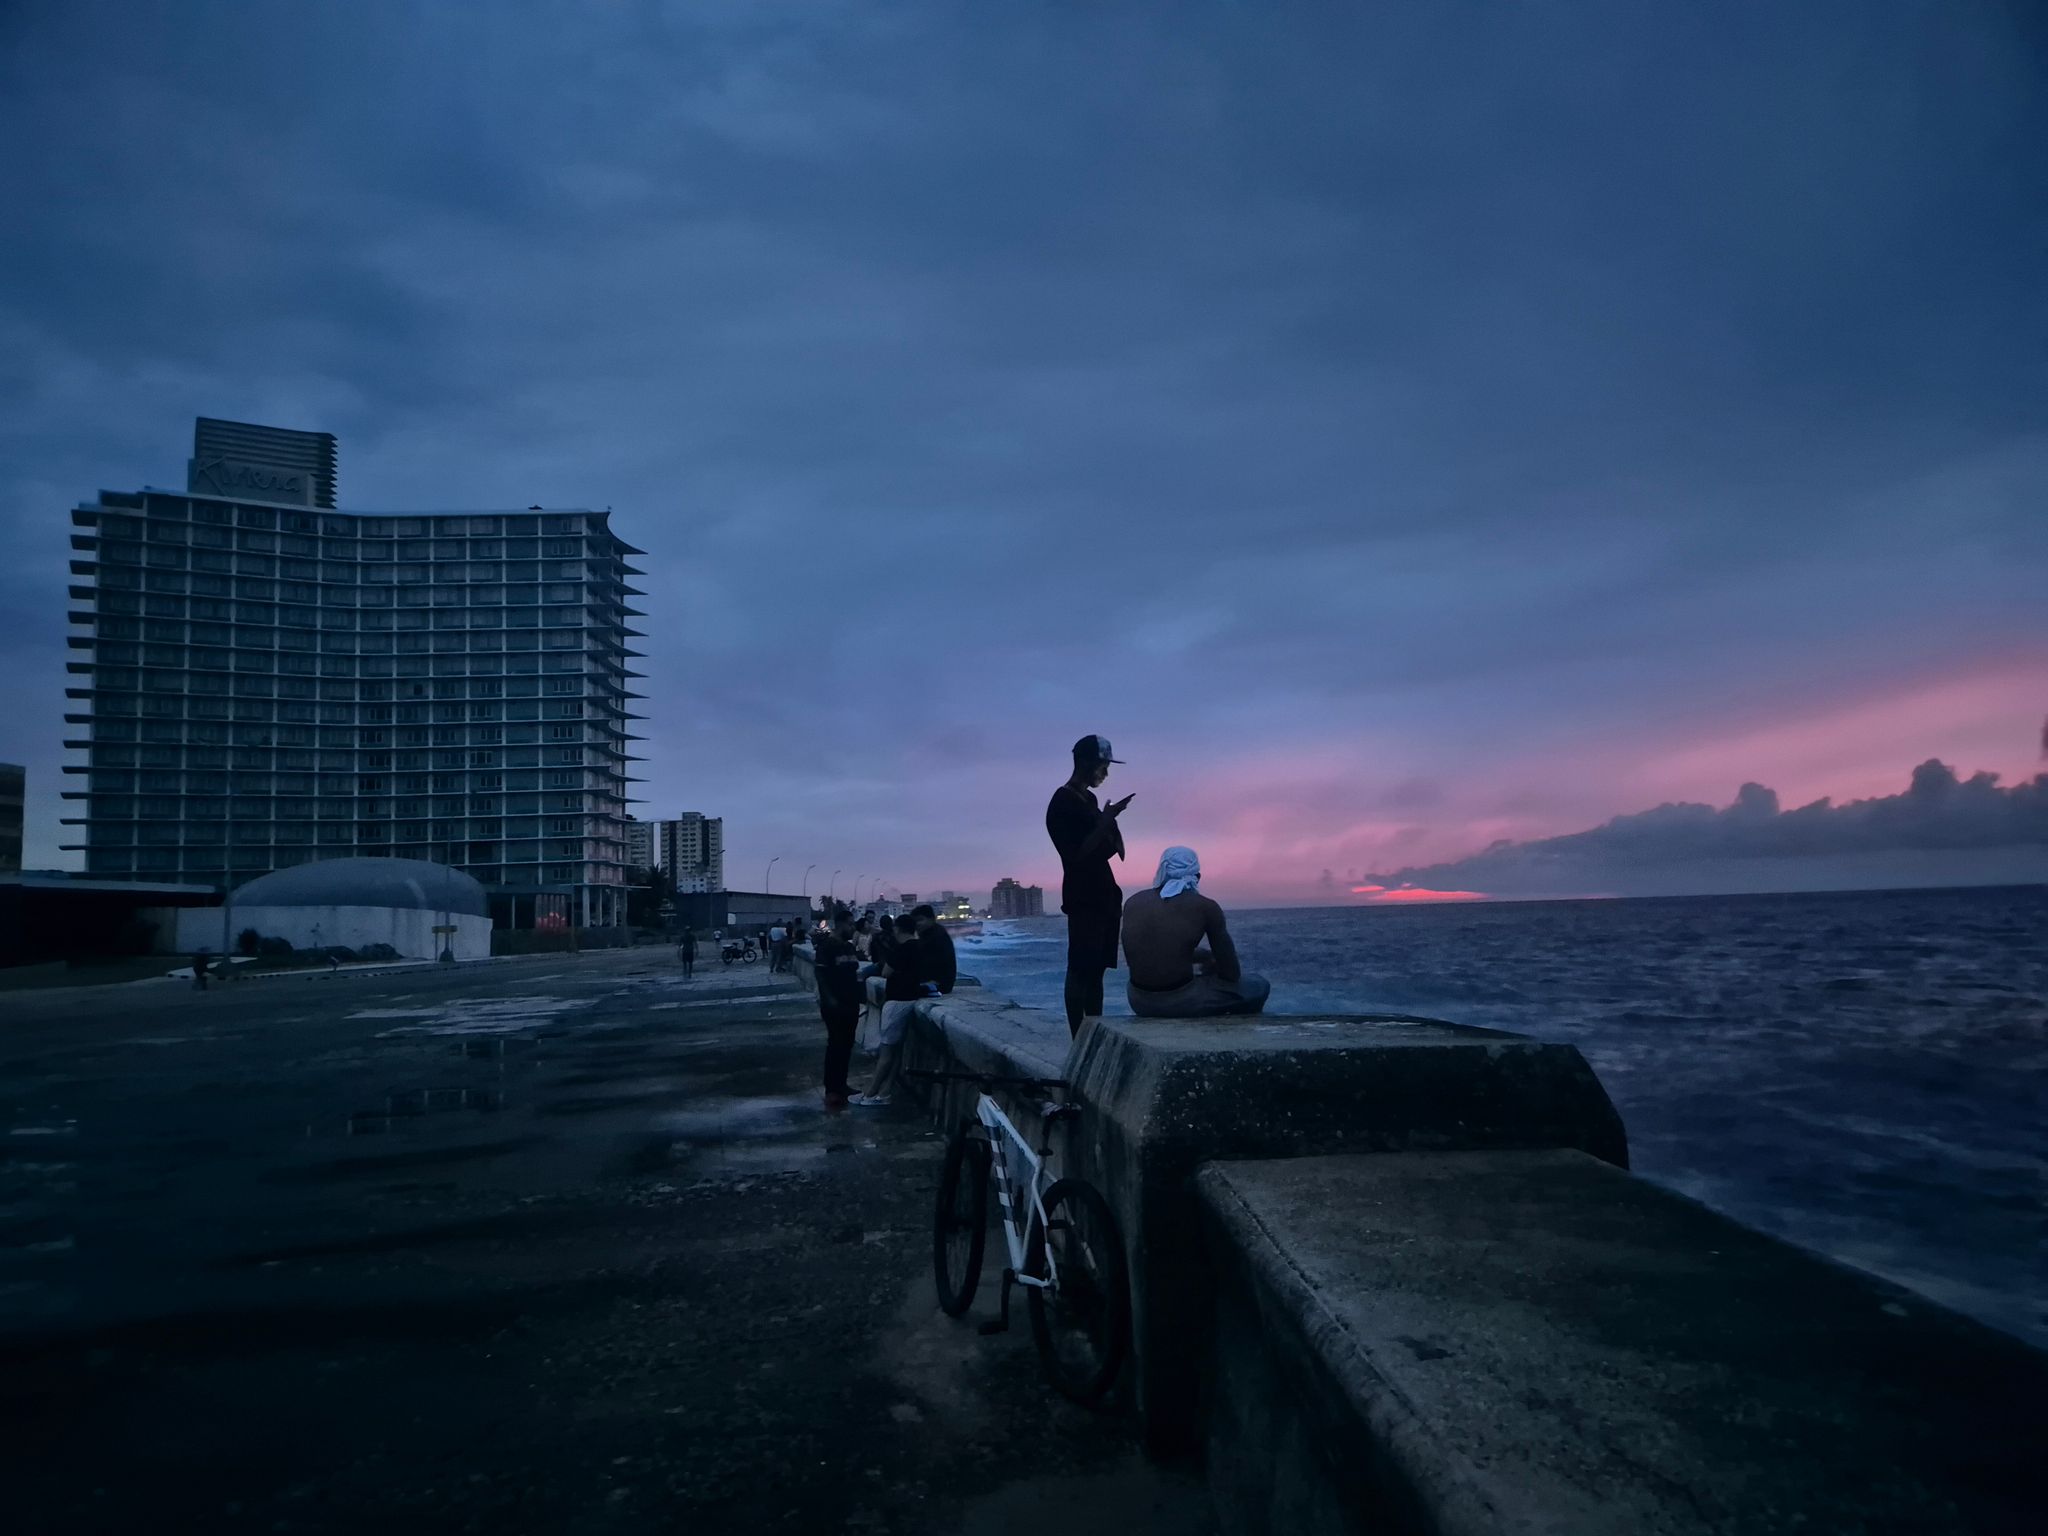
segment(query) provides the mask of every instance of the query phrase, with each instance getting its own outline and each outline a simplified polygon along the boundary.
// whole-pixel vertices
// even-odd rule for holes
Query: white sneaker
[[[864,1093],[854,1097],[850,1100],[852,1104],[865,1107],[886,1107],[892,1103],[892,1096],[876,1096]]]

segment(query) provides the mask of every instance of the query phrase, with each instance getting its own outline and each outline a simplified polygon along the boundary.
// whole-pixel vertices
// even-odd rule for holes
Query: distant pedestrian
[[[768,937],[770,970],[775,973],[784,969],[785,960],[784,947],[787,940],[787,930],[783,923],[778,922],[769,930]]]
[[[815,970],[820,1012],[828,1034],[823,1073],[824,1104],[829,1111],[844,1108],[853,1095],[846,1077],[860,1020],[861,992],[857,976],[858,962],[852,943],[853,925],[850,912],[842,909],[834,913],[831,930],[817,937]]]
[[[203,947],[195,951],[192,964],[195,990],[204,991],[208,989],[208,980],[210,951]]]
[[[1093,791],[1105,781],[1114,758],[1108,738],[1098,735],[1082,737],[1072,748],[1073,772],[1054,793],[1046,811],[1046,827],[1063,864],[1062,909],[1068,917],[1068,951],[1064,1002],[1071,1035],[1078,1036],[1085,1020],[1099,1020],[1103,1008],[1104,972],[1117,967],[1122,896],[1109,864],[1112,857],[1124,858],[1125,849],[1118,819],[1134,796],[1100,806]]]
[[[678,945],[678,957],[681,963],[683,976],[686,980],[693,978],[698,942],[694,929],[686,927],[682,930]]]

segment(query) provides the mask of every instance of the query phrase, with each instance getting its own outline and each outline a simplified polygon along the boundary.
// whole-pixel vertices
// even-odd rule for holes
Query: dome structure
[[[234,900],[237,907],[377,907],[489,917],[488,894],[477,880],[451,867],[429,861],[400,858],[346,857],[297,865],[260,876],[235,889]]]
[[[259,876],[232,891],[227,918],[237,933],[253,929],[260,938],[282,938],[297,948],[388,946],[404,957],[470,959],[489,955],[492,924],[487,893],[477,880],[444,864],[405,858],[345,857],[293,866]]]

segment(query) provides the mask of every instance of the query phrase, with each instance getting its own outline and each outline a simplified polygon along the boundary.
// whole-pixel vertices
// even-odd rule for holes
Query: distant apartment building
[[[626,863],[630,870],[647,870],[657,866],[656,823],[629,819],[625,825]]]
[[[1036,886],[1023,886],[1013,878],[1005,877],[992,889],[988,914],[995,919],[1012,919],[1044,916],[1043,889]]]
[[[452,863],[485,884],[499,925],[623,922],[629,682],[633,549],[610,532],[608,514],[585,509],[375,514],[333,510],[337,466],[332,436],[200,419],[185,491],[106,492],[73,510],[71,697],[82,786],[64,797],[81,801],[88,874],[235,885],[272,870],[338,855],[401,856]]]
[[[669,876],[678,894],[703,894],[725,890],[723,858],[723,819],[696,813],[686,813],[676,818],[657,823],[661,867]]]
[[[0,763],[0,872],[12,872],[21,870],[24,836],[25,767]]]

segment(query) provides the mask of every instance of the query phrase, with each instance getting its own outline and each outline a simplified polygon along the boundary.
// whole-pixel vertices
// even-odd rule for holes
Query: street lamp
[[[780,856],[775,856],[768,861],[767,867],[764,871],[763,894],[769,894],[770,877],[774,863],[779,861]]]
[[[828,888],[828,905],[836,892],[836,877],[842,870],[835,868],[832,875],[831,884]]]
[[[808,875],[818,866],[814,863],[806,868],[801,888],[803,902],[808,913]]]
[[[453,926],[452,921],[452,876],[454,872],[454,844],[448,844],[444,851],[448,863],[444,866],[445,876],[443,883],[444,904],[442,936],[443,946],[438,958],[440,963],[453,963],[455,958],[452,951]]]

